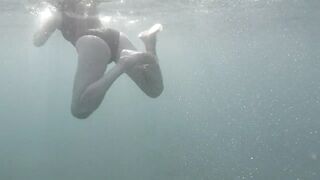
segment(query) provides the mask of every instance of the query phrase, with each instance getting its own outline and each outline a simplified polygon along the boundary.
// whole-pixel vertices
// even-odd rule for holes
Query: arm
[[[62,16],[60,12],[56,11],[54,12],[50,12],[53,14],[51,14],[47,17],[43,23],[41,23],[39,29],[34,33],[33,38],[33,44],[38,47],[43,45],[49,38],[52,33],[61,25],[62,20]]]

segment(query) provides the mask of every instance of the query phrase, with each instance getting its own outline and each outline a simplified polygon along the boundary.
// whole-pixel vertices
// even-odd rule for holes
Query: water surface
[[[2,0],[0,4],[0,30],[1,34],[0,65],[0,180],[67,180],[71,179],[84,180],[229,180],[251,179],[256,180],[320,180],[320,120],[320,57],[319,53],[320,39],[319,2],[315,0],[164,0],[132,0],[116,1],[101,6],[101,14],[113,17],[109,25],[126,33],[139,48],[144,47],[135,35],[157,22],[164,24],[164,31],[159,35],[158,52],[166,89],[158,99],[151,99],[144,95],[128,77],[123,76],[117,80],[108,93],[102,105],[88,120],[80,121],[71,116],[70,107],[72,84],[76,66],[76,53],[72,46],[63,39],[60,33],[56,32],[43,48],[32,47],[32,34],[36,28],[37,19],[25,10],[31,3],[12,0],[8,1]]]

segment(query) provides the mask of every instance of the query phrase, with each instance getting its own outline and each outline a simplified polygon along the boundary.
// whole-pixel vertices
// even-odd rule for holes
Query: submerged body
[[[81,17],[63,12],[61,15],[62,17],[61,25],[58,28],[61,32],[64,38],[75,46],[78,39],[86,35],[91,35],[96,36],[100,38],[106,42],[111,50],[112,60],[115,60],[117,57],[117,53],[119,45],[120,32],[116,30],[109,28],[104,28],[98,17]]]
[[[78,64],[76,74],[74,79],[73,94],[71,106],[71,111],[74,116],[80,119],[88,118],[100,105],[107,91],[116,79],[125,72],[149,97],[157,97],[163,92],[163,86],[162,77],[156,53],[156,35],[163,27],[159,24],[155,25],[150,29],[139,34],[140,39],[145,43],[146,52],[139,52],[128,39],[126,35],[116,30],[103,27],[99,19],[95,13],[89,15],[61,10],[56,10],[46,21],[34,35],[34,46],[42,46],[56,29],[60,30],[64,38],[75,46],[78,54]],[[116,63],[114,67],[107,71],[107,65],[112,62]]]

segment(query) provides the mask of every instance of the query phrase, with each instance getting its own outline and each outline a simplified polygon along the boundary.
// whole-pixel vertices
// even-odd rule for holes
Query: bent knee
[[[154,89],[152,89],[152,90],[147,92],[146,94],[151,98],[155,98],[159,97],[162,93],[164,89],[164,87],[162,86]]]
[[[71,114],[76,118],[81,119],[85,119],[89,117],[92,113],[91,111],[86,110],[83,108],[78,107],[74,106],[72,106],[71,109]]]

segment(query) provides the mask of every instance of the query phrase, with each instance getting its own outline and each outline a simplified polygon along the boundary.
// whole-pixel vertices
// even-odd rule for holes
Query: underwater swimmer
[[[125,73],[137,84],[144,93],[150,97],[155,98],[159,96],[163,90],[163,82],[156,52],[156,36],[158,32],[162,30],[162,25],[158,24],[143,32],[138,35],[145,45],[146,52],[139,52],[123,33],[113,29],[103,27],[97,15],[97,3],[80,0],[61,0],[51,4],[55,7],[52,12],[41,25],[39,29],[34,35],[34,46],[41,46],[47,41],[52,33],[56,30],[60,30],[64,38],[73,44],[77,51],[78,57],[78,63],[73,86],[73,93],[71,107],[71,113],[77,118],[84,119],[90,116],[100,105],[106,93],[116,79],[124,73]],[[107,71],[107,67],[112,61],[116,65]]]

